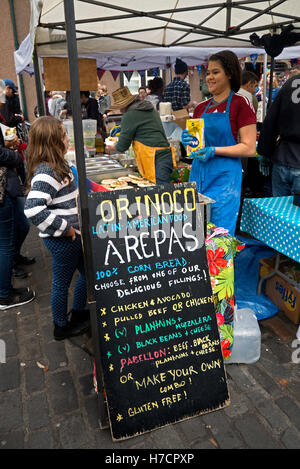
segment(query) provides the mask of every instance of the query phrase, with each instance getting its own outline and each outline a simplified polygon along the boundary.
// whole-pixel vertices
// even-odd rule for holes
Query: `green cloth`
[[[136,140],[145,145],[152,147],[169,147],[169,143],[166,137],[159,114],[153,107],[153,105],[148,101],[143,101],[137,100],[131,105],[127,109],[122,118],[121,125],[121,130],[116,148],[117,152],[124,152],[129,148],[133,140]],[[160,157],[170,154],[170,150],[163,150],[158,152]]]

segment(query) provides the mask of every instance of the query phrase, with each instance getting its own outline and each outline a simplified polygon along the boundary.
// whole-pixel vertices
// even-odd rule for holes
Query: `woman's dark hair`
[[[153,93],[157,92],[162,91],[162,90],[164,86],[163,79],[160,77],[156,77],[149,81],[148,86],[151,91],[151,93]]]
[[[240,89],[241,83],[241,68],[237,56],[231,51],[224,50],[210,56],[209,62],[214,61],[219,61],[221,64],[227,76],[230,76],[230,82],[231,88],[235,93]]]

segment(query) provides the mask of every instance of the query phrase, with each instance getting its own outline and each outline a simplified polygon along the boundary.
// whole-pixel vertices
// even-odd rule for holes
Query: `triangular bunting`
[[[134,71],[125,71],[124,73],[126,77],[128,82],[130,82],[133,72]]]
[[[98,68],[97,69],[97,74],[99,81],[100,81],[105,72],[105,70]]]
[[[116,81],[116,80],[120,73],[120,71],[117,71],[111,70],[111,74],[112,74],[114,80]]]

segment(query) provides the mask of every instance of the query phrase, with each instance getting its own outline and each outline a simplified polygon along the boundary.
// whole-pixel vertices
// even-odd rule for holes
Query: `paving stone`
[[[81,376],[79,379],[80,384],[81,386],[81,390],[84,396],[88,396],[96,394],[95,393],[95,391],[93,381],[93,374],[87,374],[89,375]]]
[[[19,350],[19,355],[22,361],[39,361],[42,359],[43,355],[41,345],[40,338],[36,336],[31,336],[33,337],[19,338],[21,337],[18,338]]]
[[[256,388],[256,384],[244,373],[245,367],[242,366],[244,365],[237,365],[233,364],[231,365],[226,367],[226,371],[227,375],[240,389],[242,391],[246,392],[251,391]]]
[[[16,335],[14,332],[9,332],[11,333],[4,334],[0,336],[0,340],[3,340],[5,343],[5,348],[6,360],[11,357],[17,356],[19,351],[18,347]]]
[[[30,394],[36,391],[40,391],[44,389],[45,383],[45,374],[44,370],[38,367],[35,361],[33,364],[30,364],[25,367],[25,375],[26,391],[29,395]]]
[[[27,408],[29,423],[30,430],[36,430],[42,427],[46,426],[50,423],[49,410],[47,400],[45,393],[39,393],[41,394],[32,395],[27,403]]]
[[[230,381],[229,380],[228,384],[230,399],[230,404],[224,410],[225,413],[228,417],[233,418],[242,415],[248,411],[251,406],[251,403],[245,393],[239,393],[235,390],[234,386],[232,386]]]
[[[1,395],[0,418],[0,433],[5,433],[18,428],[23,425],[23,414],[22,407],[21,394],[19,390],[8,393],[4,393]]]
[[[49,381],[49,396],[54,413],[57,415],[74,410],[78,408],[78,401],[76,392],[72,377],[69,371],[66,370],[50,374],[51,373],[47,374],[47,381]]]
[[[44,351],[49,363],[49,371],[53,371],[59,368],[66,367],[68,363],[68,361],[65,348],[65,342],[63,341],[53,341],[53,342],[45,344],[44,347]]]
[[[257,364],[253,364],[250,369],[250,373],[259,384],[270,394],[274,396],[278,396],[281,392],[281,390],[277,383],[258,365]]]
[[[5,313],[1,311],[0,320],[0,328],[1,334],[6,332],[15,331],[17,328],[17,319],[16,312],[13,312],[10,310]]]
[[[77,449],[83,446],[88,444],[89,440],[86,428],[83,420],[82,415],[76,414],[75,415],[67,416],[59,420],[59,436],[62,449]]]
[[[291,358],[292,352],[288,345],[289,344],[284,344],[279,338],[275,337],[271,337],[266,340],[264,344],[266,348],[271,350],[274,357],[276,357],[278,362],[282,364],[290,363],[291,362]]]
[[[288,428],[287,428],[282,437],[281,440],[285,448],[290,449],[295,449],[299,450],[300,446],[300,436],[299,432],[296,431],[295,428],[290,427]]]
[[[87,414],[88,420],[89,425],[94,429],[100,428],[99,421],[99,420],[98,399],[96,394],[93,395],[95,396],[85,399],[85,409]]]
[[[266,419],[274,431],[280,435],[289,425],[289,421],[286,415],[281,411],[277,405],[273,403],[273,401],[264,399],[264,402],[259,402],[256,406],[261,415]]]
[[[76,372],[79,376],[84,374],[85,375],[88,373],[93,371],[93,366],[91,358],[85,351],[80,348],[73,346],[69,346],[67,350],[68,355],[72,368],[76,369]]]
[[[13,431],[6,434],[4,434],[0,435],[0,449],[23,449],[24,447],[24,432],[22,431]]]
[[[20,363],[18,359],[10,359],[5,362],[7,363],[0,364],[0,392],[2,392],[18,388],[20,384]]]
[[[275,401],[276,403],[280,408],[289,418],[299,431],[300,431],[300,408],[290,397],[286,396],[281,398],[280,398]]]
[[[199,415],[198,417],[194,417],[183,421],[176,424],[176,430],[183,434],[187,442],[202,439],[208,436],[206,429],[205,423],[202,418]]]
[[[234,420],[234,425],[241,434],[242,438],[245,440],[246,444],[249,449],[268,449],[283,448],[277,441],[273,439],[268,430],[264,425],[262,425],[254,415],[246,414]]]
[[[179,449],[183,449],[186,445],[180,437],[178,433],[175,429],[176,425],[168,425],[164,427],[153,431],[152,438],[156,448],[166,449],[170,449],[174,448]]]
[[[42,431],[31,433],[30,432],[29,438],[27,444],[27,448],[30,449],[53,449],[54,447],[54,441],[51,432],[46,430],[47,431]]]
[[[119,445],[118,442],[113,441],[109,430],[108,429],[100,430],[102,429],[98,430],[93,433],[95,440],[94,444],[96,449],[117,449]]]
[[[232,426],[225,414],[223,410],[219,410],[214,412],[203,415],[203,420],[206,424],[206,428],[209,428],[218,444],[220,448],[225,449],[237,449],[242,447],[243,443],[235,430]]]

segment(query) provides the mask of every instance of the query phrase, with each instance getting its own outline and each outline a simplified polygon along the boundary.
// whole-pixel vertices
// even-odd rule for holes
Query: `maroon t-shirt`
[[[229,113],[229,117],[233,136],[236,142],[238,142],[238,135],[239,129],[245,126],[252,124],[256,124],[256,115],[252,104],[247,97],[235,93],[232,97]],[[212,98],[202,102],[196,107],[194,111],[193,118],[200,118],[208,105],[212,100]],[[217,112],[226,112],[226,108],[228,99],[227,99],[221,103],[217,106],[211,104],[206,113]]]

